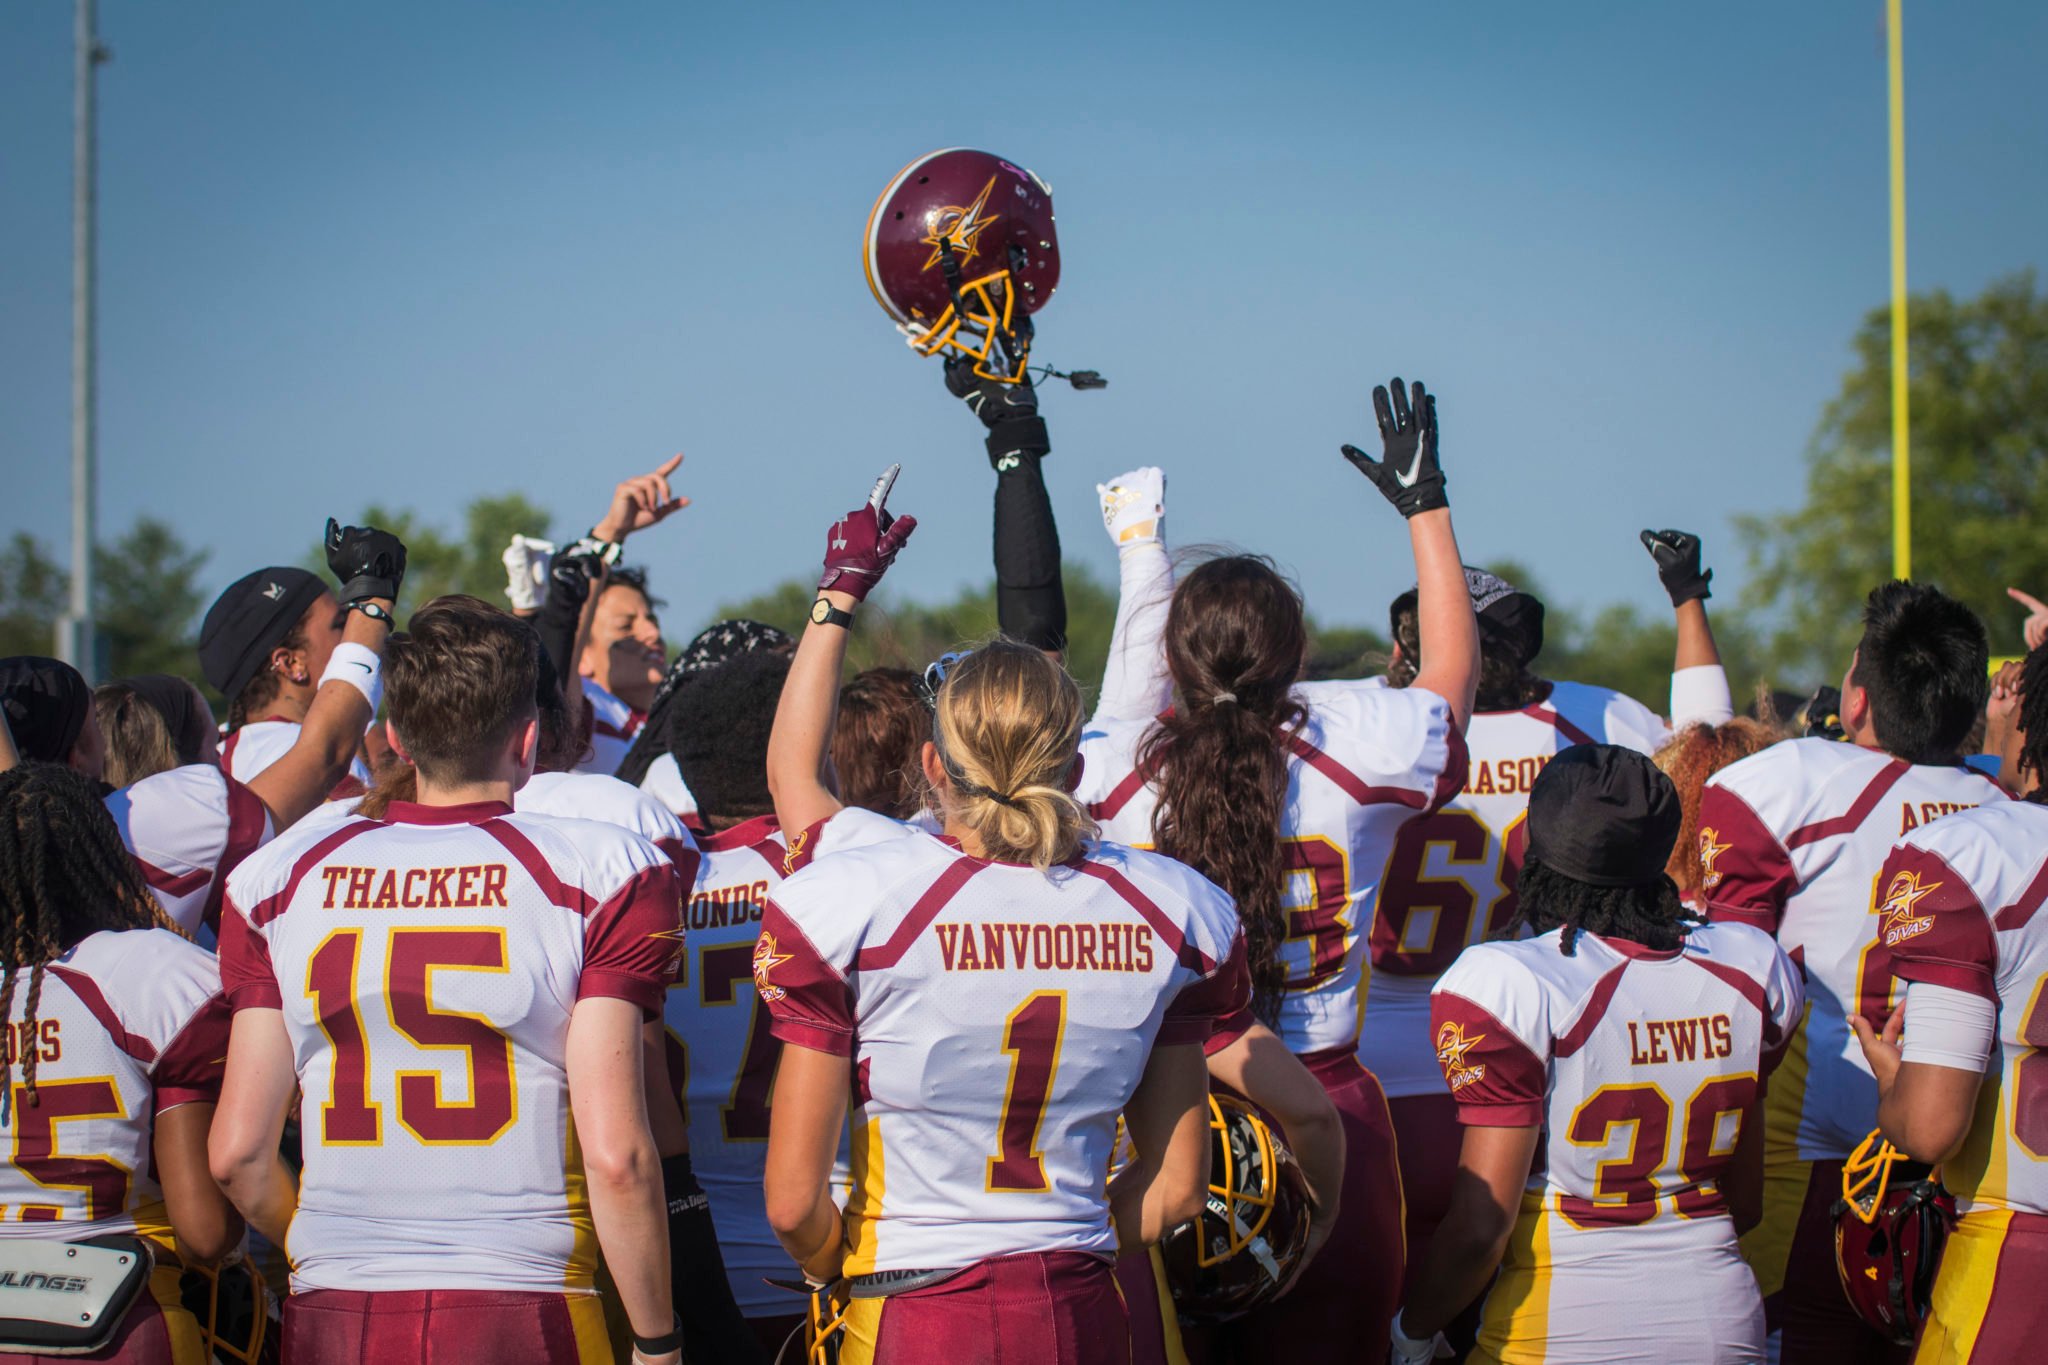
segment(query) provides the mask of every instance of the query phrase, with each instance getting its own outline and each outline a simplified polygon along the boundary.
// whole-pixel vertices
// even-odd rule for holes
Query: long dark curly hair
[[[21,971],[29,972],[22,1036],[34,1036],[45,967],[97,931],[159,927],[181,932],[163,912],[124,845],[93,781],[65,766],[29,762],[0,774],[0,973],[0,1028],[11,1018]],[[17,1047],[28,1102],[36,1106],[37,1047]],[[0,1091],[7,1090],[13,1062],[0,1063]]]
[[[1145,737],[1139,753],[1140,770],[1150,775],[1159,795],[1153,831],[1158,850],[1198,870],[1234,897],[1244,929],[1256,1015],[1273,1024],[1288,980],[1278,951],[1288,932],[1282,840],[1288,769],[1284,735],[1306,720],[1306,708],[1292,692],[1308,649],[1301,597],[1267,558],[1239,555],[1208,560],[1180,582],[1169,609],[1165,643],[1176,703]]]

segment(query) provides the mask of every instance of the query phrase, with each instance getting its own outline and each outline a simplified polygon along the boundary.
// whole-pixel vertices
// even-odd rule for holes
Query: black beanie
[[[68,762],[92,710],[94,694],[80,673],[68,663],[42,656],[18,656],[0,660],[0,704],[22,759],[61,764]]]
[[[301,616],[326,588],[321,579],[304,569],[272,566],[247,575],[227,588],[207,611],[199,636],[199,657],[204,677],[231,702],[266,665],[270,653],[284,642]]]
[[[1683,815],[1679,797],[1670,780],[1647,757],[1631,749],[1605,744],[1582,744],[1561,751],[1544,768],[1531,787],[1527,819],[1526,856],[1567,877],[1597,887],[1644,885],[1662,876],[1682,825]]]

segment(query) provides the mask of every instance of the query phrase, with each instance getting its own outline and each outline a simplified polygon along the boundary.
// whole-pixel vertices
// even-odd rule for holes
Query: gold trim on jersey
[[[1739,1250],[1757,1280],[1761,1294],[1767,1298],[1782,1291],[1793,1242],[1811,1182],[1813,1162],[1786,1160],[1766,1164],[1763,1171],[1762,1215],[1757,1225],[1739,1237]]]
[[[837,1357],[838,1365],[871,1365],[876,1360],[880,1325],[889,1300],[885,1297],[852,1299],[843,1314],[844,1330]]]
[[[2018,1142],[2012,1131],[2013,1113],[2006,1099],[2015,1063],[2009,1061],[1989,1073],[1978,1094],[1969,1132],[1959,1152],[1942,1166],[1942,1180],[1961,1203],[1967,1203],[1973,1211],[1984,1206],[2004,1207],[2008,1200],[2009,1142]]]
[[[2009,1209],[1976,1211],[1962,1216],[1946,1244],[1931,1296],[1931,1311],[1912,1359],[1915,1365],[1961,1365],[1971,1359],[1997,1285],[1997,1273],[2013,1214]]]
[[[852,1129],[850,1146],[850,1167],[851,1189],[843,1214],[844,1240],[847,1249],[842,1274],[850,1276],[872,1272],[876,1268],[878,1234],[885,1191],[885,1158],[879,1117]]]
[[[1519,1365],[1535,1365],[1543,1360],[1548,1338],[1549,1299],[1553,1275],[1551,1259],[1551,1211],[1542,1192],[1525,1192],[1498,1279],[1484,1301],[1481,1330],[1472,1361],[1512,1361]]]
[[[564,1166],[565,1203],[572,1228],[572,1246],[564,1269],[564,1289],[571,1295],[594,1292],[598,1253],[594,1221],[588,1199],[588,1184],[573,1115],[567,1112],[567,1099],[563,1100],[565,1129]],[[604,1337],[600,1313],[599,1338]]]

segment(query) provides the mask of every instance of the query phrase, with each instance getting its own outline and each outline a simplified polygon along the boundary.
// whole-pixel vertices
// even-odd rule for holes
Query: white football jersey
[[[1709,780],[1702,794],[1699,827],[1703,898],[1710,918],[1748,923],[1772,932],[1806,974],[1811,1014],[1794,1040],[1767,1113],[1767,1160],[1844,1159],[1875,1125],[1877,1087],[1847,1020],[1851,1010],[1875,1017],[1887,1013],[1897,993],[1881,928],[1878,875],[1895,841],[1941,815],[2008,799],[1996,782],[1965,766],[1911,765],[1876,750],[1824,739],[1802,738],[1779,743],[1725,768]]]
[[[651,842],[676,861],[687,879],[693,871],[686,861],[696,846],[693,838],[677,816],[647,792],[608,775],[583,772],[536,772],[515,793],[514,808],[523,813],[564,818],[596,820],[628,829]]]
[[[167,770],[110,793],[105,802],[132,857],[165,913],[188,934],[217,934],[219,913],[227,877],[246,857],[271,839],[273,831],[269,810],[245,785],[210,764],[194,764]]]
[[[583,685],[585,700],[592,714],[591,755],[574,769],[579,773],[593,773],[609,776],[615,774],[647,717],[590,679],[584,678]]]
[[[33,1030],[26,1025],[27,971],[19,974],[5,1031],[10,1096],[0,1111],[0,1137],[11,1154],[0,1166],[0,1238],[53,1237],[74,1241],[111,1233],[140,1233],[169,1248],[173,1239],[154,1165],[154,1116],[177,1105],[217,1101],[227,1047],[229,1016],[214,956],[165,929],[95,932],[46,967]],[[37,1065],[34,1103],[23,1076],[22,1061],[33,1049]]]
[[[1732,1159],[1746,1109],[1755,1101],[1797,1021],[1803,1002],[1798,972],[1767,934],[1740,924],[1694,928],[1680,950],[1658,952],[1628,941],[1581,934],[1567,957],[1557,930],[1527,940],[1474,944],[1443,974],[1431,999],[1440,1068],[1466,1126],[1541,1126],[1546,1138],[1497,1282],[1483,1309],[1480,1345],[1496,1359],[1523,1359],[1532,1350],[1547,1362],[1760,1360],[1763,1308],[1718,1184]],[[1684,1293],[1643,1294],[1645,1283],[1683,1285]]]
[[[1879,916],[1894,976],[1970,992],[1991,1002],[1998,1010],[1995,1050],[1969,1136],[1960,1152],[1942,1166],[1942,1182],[1955,1194],[1960,1211],[2010,1209],[2034,1216],[2048,1215],[2048,1068],[2037,1055],[2048,1040],[2048,914],[2040,913],[2048,897],[2048,809],[2029,801],[2003,801],[1946,817],[1911,832],[1893,851],[1880,876]]]
[[[294,1290],[486,1289],[531,1292],[593,1293],[597,1250],[569,1106],[564,1050],[572,1009],[580,998],[617,996],[657,1013],[681,956],[681,885],[674,863],[645,840],[609,824],[517,814],[499,802],[438,808],[393,802],[384,821],[355,817],[337,827],[295,828],[246,861],[230,879],[221,950],[222,977],[234,1008],[280,1008],[294,1047],[300,1084],[304,1169],[289,1241]]]
[[[1003,1255],[1072,1251],[1114,1256],[1106,1180],[1118,1115],[1136,1090],[1154,1045],[1204,1044],[1220,1019],[1239,1011],[1249,989],[1235,909],[1222,891],[1177,862],[1103,842],[1051,873],[972,857],[929,835],[914,833],[822,857],[777,887],[765,914],[755,958],[755,979],[782,1042],[850,1058],[854,1069],[852,1192],[846,1205],[847,1273],[961,1267]],[[846,810],[833,820],[903,826],[864,811]]]
[[[681,819],[688,821],[698,812],[698,804],[681,775],[678,764],[671,753],[662,753],[651,762],[641,784],[641,788]]]
[[[1297,687],[1310,713],[1304,728],[1290,737],[1289,782],[1282,830],[1290,884],[1290,935],[1281,949],[1289,979],[1276,1030],[1293,1052],[1312,1053],[1356,1047],[1367,1004],[1367,935],[1397,837],[1411,820],[1438,810],[1465,781],[1466,748],[1446,701],[1423,689],[1394,690],[1371,682],[1317,682]],[[1152,844],[1157,793],[1137,767],[1139,748],[1153,722],[1122,721],[1089,728],[1082,739],[1083,773],[1079,791],[1107,837],[1143,847]]]
[[[220,767],[239,782],[247,783],[285,756],[295,746],[302,728],[301,723],[277,717],[270,717],[245,724],[224,737],[220,745]],[[349,773],[333,788],[329,799],[342,799],[361,795],[374,785],[374,779],[359,753],[351,762]]]
[[[1493,937],[1517,912],[1515,889],[1525,838],[1522,826],[1532,782],[1557,752],[1581,743],[1610,743],[1651,755],[1669,736],[1669,728],[1650,708],[1616,691],[1574,682],[1554,682],[1545,700],[1516,710],[1474,713],[1464,735],[1470,760],[1462,789],[1441,808],[1401,826],[1385,864],[1369,940],[1371,986],[1359,1039],[1359,1060],[1377,1076],[1389,1097],[1444,1093],[1431,1042],[1429,990],[1466,946]]]
[[[677,1084],[688,1127],[693,1168],[709,1197],[720,1248],[735,1300],[747,1316],[778,1316],[805,1311],[803,1295],[765,1283],[802,1278],[767,1223],[763,1188],[770,1102],[781,1049],[752,979],[756,942],[768,900],[791,866],[802,867],[817,855],[908,833],[905,827],[881,820],[834,818],[799,835],[794,860],[774,818],[768,815],[698,838],[702,861],[683,913],[689,951],[687,966],[668,992],[666,1010],[670,1079]]]

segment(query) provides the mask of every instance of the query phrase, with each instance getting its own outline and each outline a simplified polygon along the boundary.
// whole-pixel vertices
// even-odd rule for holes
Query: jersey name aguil
[[[1875,1125],[1877,1087],[1847,1020],[1851,1011],[1883,1015],[1896,995],[1877,891],[1878,874],[1894,842],[1920,826],[1956,811],[2008,799],[1994,780],[1963,766],[1916,765],[1845,742],[1806,738],[1777,743],[1711,777],[1702,794],[1699,827],[1703,898],[1709,918],[1752,924],[1771,932],[1805,972],[1810,1009],[1795,1037],[1767,1110],[1766,1161],[1844,1159]]]

